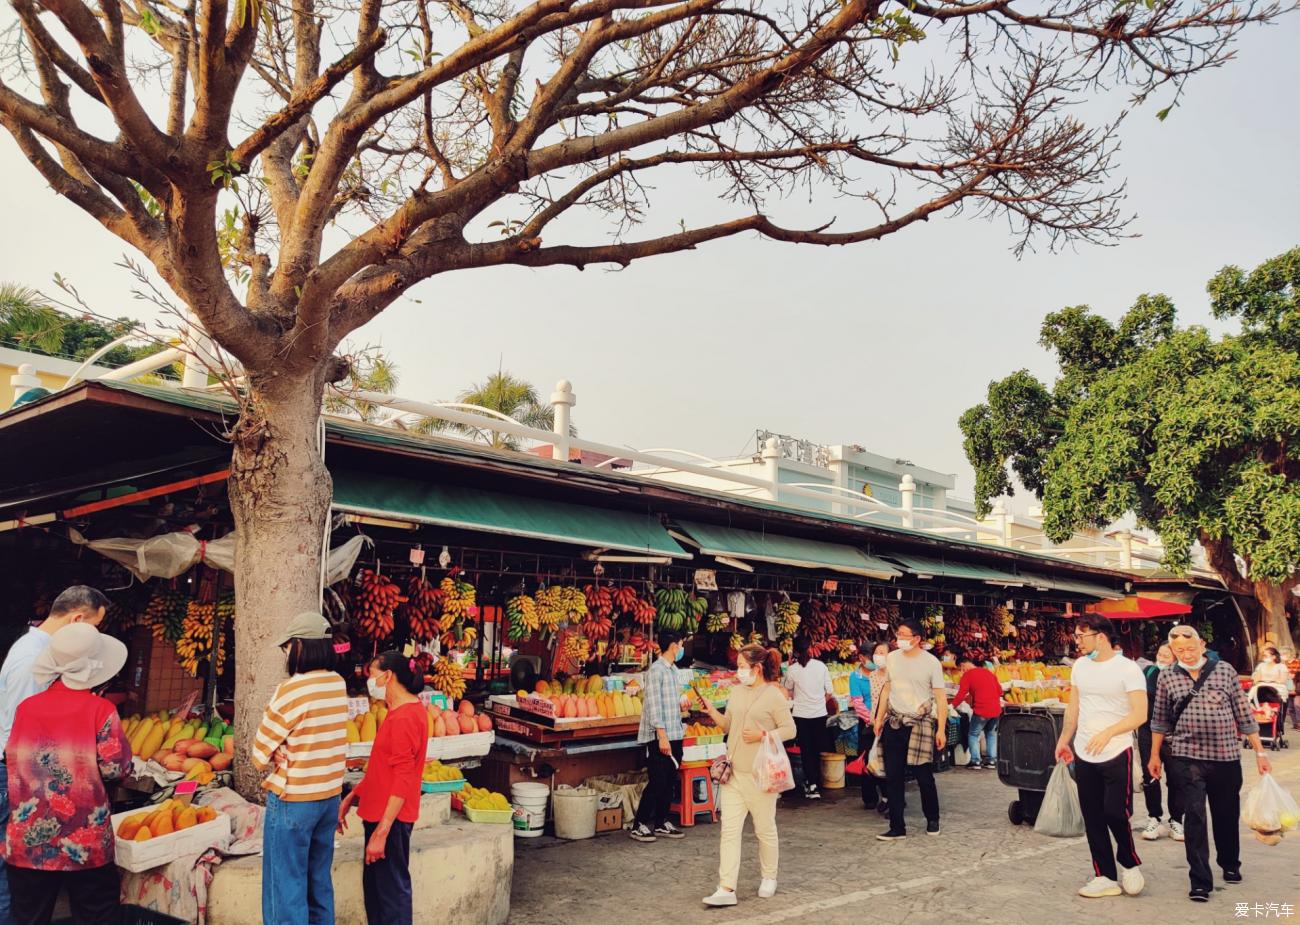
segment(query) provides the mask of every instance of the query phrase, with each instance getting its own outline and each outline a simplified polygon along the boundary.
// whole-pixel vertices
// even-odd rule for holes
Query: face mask
[[[1089,653],[1085,656],[1090,659],[1095,660],[1099,654],[1099,650],[1095,650]]]
[[[1184,665],[1185,668],[1190,671],[1198,671],[1207,663],[1207,659],[1203,654],[1198,661],[1191,665]]]
[[[367,679],[367,686],[369,694],[373,699],[380,700],[385,699],[386,687],[377,684],[374,678],[372,677]]]
[[[864,672],[869,672],[875,670],[876,664],[872,661],[868,660],[868,661],[861,663],[861,670]]]
[[[1156,664],[1159,670],[1166,670],[1172,667],[1172,663],[1163,663],[1157,662]]]
[[[674,656],[674,662],[680,662],[684,655],[684,651],[682,648],[678,648]]]
[[[743,669],[738,669],[736,675],[739,682],[743,685],[751,685],[754,679],[754,673],[752,668],[745,668]]]
[[[898,650],[906,652],[913,648],[914,641],[910,639],[897,639]]]

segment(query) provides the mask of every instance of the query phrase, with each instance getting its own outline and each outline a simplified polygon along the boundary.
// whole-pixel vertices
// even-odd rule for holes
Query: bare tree
[[[1068,107],[1098,91],[1124,91],[1139,101],[1158,91],[1173,104],[1190,74],[1225,63],[1238,31],[1282,12],[1269,0],[822,0],[148,0],[10,0],[24,32],[0,92],[0,123],[49,185],[146,257],[217,342],[243,365],[249,388],[234,438],[230,494],[239,533],[237,659],[240,742],[248,743],[259,707],[283,669],[271,640],[276,625],[317,601],[317,562],[332,489],[316,444],[324,388],[347,374],[338,344],[423,279],[450,271],[496,266],[621,264],[748,232],[791,243],[842,245],[879,239],[942,212],[967,210],[1008,221],[1017,250],[1033,243],[1111,242],[1125,230],[1120,184],[1112,180],[1113,126],[1088,127]],[[638,231],[647,220],[649,176],[686,170],[712,182],[727,217],[717,223]],[[869,203],[879,218],[852,229],[787,227],[770,218],[775,202],[799,185]],[[581,208],[608,216],[611,236],[595,244],[567,240],[559,219]]]

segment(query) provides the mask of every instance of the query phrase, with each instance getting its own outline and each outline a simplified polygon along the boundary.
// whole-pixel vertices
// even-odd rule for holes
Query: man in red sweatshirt
[[[958,663],[963,673],[952,705],[959,706],[968,698],[972,701],[973,714],[970,719],[968,746],[970,758],[966,767],[971,770],[996,768],[997,752],[997,728],[1002,710],[1001,685],[992,671],[976,665],[970,656],[962,656]],[[986,756],[981,764],[980,745],[981,733],[987,744]]]

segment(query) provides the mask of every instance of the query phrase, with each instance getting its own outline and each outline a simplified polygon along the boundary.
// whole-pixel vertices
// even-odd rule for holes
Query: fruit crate
[[[115,836],[115,862],[118,867],[129,872],[140,872],[164,865],[185,855],[197,855],[213,847],[224,849],[229,846],[232,832],[231,819],[227,814],[218,813],[214,819],[180,831],[158,836],[142,842],[125,840]],[[111,818],[112,830],[116,832],[124,820],[142,811],[138,809],[115,814]]]
[[[458,780],[444,781],[422,781],[421,787],[422,793],[450,793],[460,791],[465,786],[466,782],[463,778]]]
[[[444,760],[480,756],[488,754],[495,739],[495,732],[490,730],[483,732],[447,736],[429,739],[426,760],[439,759]]]
[[[715,743],[690,745],[683,748],[683,762],[710,761],[726,753],[726,745],[720,741]]]
[[[501,810],[480,810],[465,806],[464,813],[470,822],[492,824],[512,824],[513,809]]]
[[[683,747],[714,745],[725,741],[725,734],[717,734],[706,736],[688,736],[683,739]]]

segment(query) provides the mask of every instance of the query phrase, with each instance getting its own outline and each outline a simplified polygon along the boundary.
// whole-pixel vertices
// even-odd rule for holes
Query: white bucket
[[[573,840],[592,838],[595,834],[596,816],[600,793],[590,788],[574,788],[566,786],[560,786],[555,789],[553,796],[553,812],[556,837]]]
[[[545,812],[536,812],[521,806],[515,806],[512,818],[512,825],[515,837],[532,838],[540,837],[543,833],[545,822]]]

